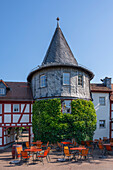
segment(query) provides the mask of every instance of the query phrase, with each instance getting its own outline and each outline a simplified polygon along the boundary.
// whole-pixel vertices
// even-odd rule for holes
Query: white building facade
[[[96,111],[97,119],[96,129],[94,133],[94,139],[97,139],[105,137],[110,138],[110,98],[111,88],[107,87],[104,83],[100,84],[91,84],[91,88],[92,96],[93,103]]]

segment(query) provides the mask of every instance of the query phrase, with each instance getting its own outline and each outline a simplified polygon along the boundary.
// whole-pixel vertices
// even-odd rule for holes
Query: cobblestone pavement
[[[34,169],[47,170],[82,170],[113,170],[113,155],[106,156],[108,157],[103,159],[98,157],[100,156],[100,153],[97,151],[99,150],[95,151],[94,156],[94,161],[91,157],[90,160],[91,161],[86,160],[81,162],[80,160],[76,161],[74,160],[63,162],[58,162],[57,159],[59,158],[63,158],[63,157],[60,152],[51,151],[50,156],[51,160],[49,164],[46,160],[45,158],[44,161],[44,165],[39,161],[34,161],[33,163],[32,158],[31,158],[28,165],[24,164],[26,163],[16,164],[10,164],[10,163],[13,159],[12,160],[12,156],[11,152],[12,148],[11,147],[2,151],[0,151],[0,170],[25,170],[23,169],[30,170]]]

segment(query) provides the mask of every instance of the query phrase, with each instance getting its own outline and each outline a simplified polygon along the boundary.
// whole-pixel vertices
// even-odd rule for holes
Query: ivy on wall
[[[33,106],[33,117],[32,124],[33,126],[34,140],[40,140],[44,142],[50,141],[51,143],[55,143],[58,141],[62,141],[62,140],[75,138],[77,142],[80,142],[81,140],[85,140],[87,136],[90,140],[93,136],[93,134],[96,128],[96,115],[93,103],[90,101],[83,100],[81,99],[73,100],[71,104],[72,113],[70,114],[62,113],[61,110],[61,100],[59,99],[50,99],[48,100],[44,100],[36,101]]]

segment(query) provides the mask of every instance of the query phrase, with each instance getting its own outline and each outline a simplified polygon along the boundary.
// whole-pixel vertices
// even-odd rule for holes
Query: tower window
[[[46,87],[46,76],[45,75],[41,75],[40,78],[40,87]]]
[[[78,76],[78,84],[79,86],[83,86],[83,76],[84,75],[80,74]]]
[[[62,112],[65,113],[71,113],[71,100],[64,100],[62,103]]]
[[[63,73],[63,85],[70,85],[70,73]]]

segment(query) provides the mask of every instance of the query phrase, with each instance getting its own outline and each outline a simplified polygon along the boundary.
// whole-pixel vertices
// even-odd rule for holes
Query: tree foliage
[[[90,101],[83,100],[81,99],[73,100],[71,104],[72,113],[70,114],[62,113],[61,110],[61,100],[59,99],[51,99],[49,100],[44,100],[36,101],[33,106],[33,118],[32,122],[34,135],[35,136],[35,140],[39,139],[43,141],[44,142],[50,141],[52,143],[66,139],[70,139],[74,138],[79,142],[86,139],[87,136],[91,139],[96,128],[96,115],[93,103]]]

